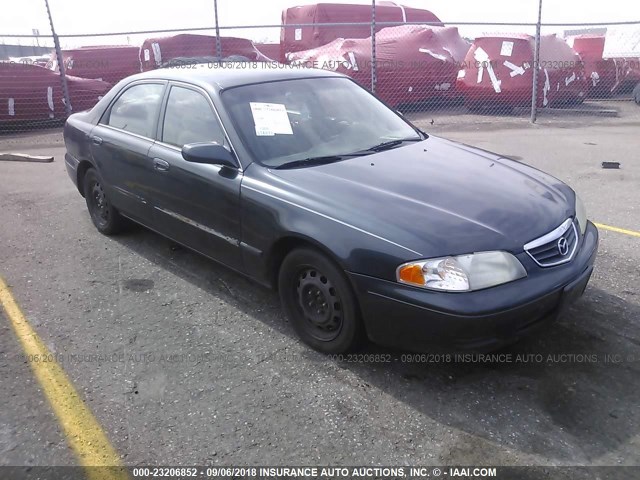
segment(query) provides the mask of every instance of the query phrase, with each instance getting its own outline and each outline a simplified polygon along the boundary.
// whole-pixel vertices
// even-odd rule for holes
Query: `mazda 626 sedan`
[[[422,350],[438,344],[454,349],[491,350],[544,326],[583,293],[593,268],[598,242],[597,229],[587,219],[584,205],[570,187],[545,173],[498,155],[425,134],[350,79],[331,72],[290,67],[249,64],[226,68],[202,65],[187,69],[158,69],[121,80],[91,111],[71,115],[64,129],[68,173],[85,199],[92,221],[102,234],[115,234],[128,218],[278,291],[285,312],[300,339],[322,352],[336,353],[353,349],[366,337],[378,343]]]

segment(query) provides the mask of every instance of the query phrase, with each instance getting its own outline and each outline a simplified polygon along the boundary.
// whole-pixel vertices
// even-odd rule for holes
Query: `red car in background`
[[[339,38],[347,38],[351,39],[366,38],[371,36],[371,5],[355,4],[317,3],[319,4],[292,7],[285,9],[282,14],[281,41],[280,39],[281,51],[280,60],[284,62],[289,53],[313,49],[327,44]],[[395,22],[399,24],[407,22],[419,22],[433,26],[444,26],[435,14],[427,10],[403,6],[390,1],[376,2],[376,22]],[[381,24],[376,27],[376,32],[388,26]],[[325,25],[332,22],[336,25]]]
[[[176,59],[183,59],[203,57],[216,57],[217,48],[215,36],[188,34],[180,34],[171,36],[145,39],[140,49],[139,57],[142,70],[146,71],[161,67]],[[222,57],[239,56],[252,61],[272,61],[257,49],[251,40],[237,37],[220,37],[220,42]]]
[[[597,96],[624,93],[629,93],[637,84],[640,89],[640,56],[635,57],[631,55],[625,57],[613,55],[605,56],[604,50],[607,38],[603,35],[588,35],[584,34],[568,38],[569,43],[573,43],[574,50],[580,54],[585,64],[585,73],[589,82],[589,94]]]
[[[528,106],[531,102],[534,60],[534,37],[524,34],[498,36],[486,36],[476,38],[463,63],[463,67],[458,74],[457,87],[464,96],[466,104],[471,108],[486,106],[500,106],[505,107]],[[540,36],[540,56],[537,104],[542,107],[581,103],[586,96],[587,86],[582,58],[562,39],[553,34]]]
[[[580,56],[584,63],[585,75],[588,82],[588,96],[597,96],[610,95],[616,86],[616,62],[612,59],[603,59],[603,52],[605,41],[605,35],[583,34],[567,38],[568,43]]]
[[[376,34],[376,95],[394,107],[421,102],[434,98],[447,99],[453,97],[457,73],[461,62],[469,48],[469,43],[460,36],[456,27],[433,27],[425,25],[404,25],[385,28]],[[311,50],[289,53],[288,60],[292,64],[335,71],[348,75],[366,88],[371,89],[371,37],[363,39],[338,39],[326,45]]]
[[[141,66],[139,58],[139,47],[128,45],[106,45],[102,46],[88,46],[75,49],[66,49],[62,51],[66,74],[78,77],[102,80],[114,84],[130,75],[141,72]],[[53,61],[51,66],[54,70],[58,70],[57,62]],[[56,59],[55,50],[50,57]]]
[[[44,67],[19,63],[0,63],[0,124],[21,121],[36,121],[62,119],[66,117],[65,104],[59,73]],[[92,108],[99,99],[109,91],[112,86],[108,83],[100,80],[79,78],[67,74],[67,82],[69,90],[72,111],[76,112]]]

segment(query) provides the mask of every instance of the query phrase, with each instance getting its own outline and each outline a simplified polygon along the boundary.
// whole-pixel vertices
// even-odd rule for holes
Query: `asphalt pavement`
[[[459,361],[435,355],[420,358],[370,345],[359,356],[336,361],[301,345],[284,318],[275,294],[138,226],[117,237],[103,237],[92,226],[83,200],[65,173],[60,130],[0,138],[0,150],[56,157],[53,163],[0,162],[0,272],[33,328],[56,358],[114,446],[124,464],[329,465],[420,465],[477,464],[512,465],[640,465],[640,328],[640,237],[601,229],[601,244],[595,272],[583,298],[545,331],[499,352],[504,361],[485,362],[477,358]],[[526,126],[483,129],[460,129],[435,124],[434,133],[500,153],[545,170],[570,184],[579,192],[593,221],[631,231],[640,231],[640,138],[637,125]],[[74,465],[78,462],[37,382],[5,316],[0,315],[0,465]],[[620,170],[602,170],[601,161],[620,161]]]

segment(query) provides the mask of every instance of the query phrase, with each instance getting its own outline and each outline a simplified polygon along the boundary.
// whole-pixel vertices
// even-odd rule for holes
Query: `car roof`
[[[193,83],[205,84],[219,90],[244,85],[273,81],[319,77],[344,77],[344,75],[329,71],[281,64],[274,62],[224,62],[217,64],[212,62],[193,65],[188,64],[162,68],[134,75],[127,80],[158,79],[181,81]]]

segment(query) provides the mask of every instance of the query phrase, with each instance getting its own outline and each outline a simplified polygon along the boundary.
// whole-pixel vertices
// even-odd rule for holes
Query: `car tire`
[[[358,305],[351,286],[342,269],[320,252],[309,248],[300,248],[289,253],[284,260],[279,271],[278,285],[281,302],[284,310],[298,336],[306,343],[318,351],[329,354],[343,353],[357,349],[362,343],[365,336]]]
[[[634,100],[637,105],[640,105],[640,83],[638,83],[635,87],[633,91],[633,98]]]
[[[124,223],[124,219],[112,205],[107,196],[104,190],[103,183],[96,170],[90,167],[85,174],[84,178],[83,189],[88,210],[92,221],[97,230],[104,235],[113,235],[121,231]]]

